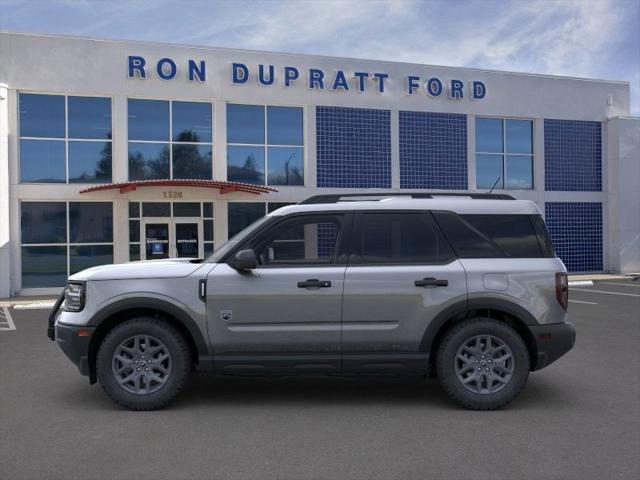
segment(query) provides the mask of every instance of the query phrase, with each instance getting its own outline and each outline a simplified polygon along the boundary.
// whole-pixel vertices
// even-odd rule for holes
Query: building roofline
[[[209,51],[233,52],[255,54],[265,54],[289,57],[298,56],[304,56],[328,59],[387,63],[401,65],[408,65],[420,67],[427,67],[464,70],[483,73],[502,74],[563,80],[572,80],[592,82],[631,85],[629,80],[618,80],[602,79],[545,74],[481,68],[444,65],[425,64],[413,62],[401,62],[389,60],[352,57],[341,57],[311,53],[280,52],[267,50],[256,50],[227,47],[221,47],[176,43],[108,38],[98,38],[86,36],[15,31],[0,29],[0,34],[17,35],[60,39],[89,41],[122,44],[134,44],[154,46],[167,46]]]

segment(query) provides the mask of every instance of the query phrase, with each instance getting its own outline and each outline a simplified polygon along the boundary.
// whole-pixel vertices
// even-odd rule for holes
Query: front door
[[[340,340],[342,295],[346,265],[340,249],[340,243],[344,229],[344,215],[307,214],[283,219],[238,248],[253,248],[260,260],[257,269],[242,272],[225,263],[217,265],[210,273],[207,282],[207,309],[208,329],[217,371],[223,373],[259,373],[264,371],[290,373],[338,372],[340,368]]]
[[[204,253],[203,244],[202,218],[154,218],[143,220],[142,230],[143,236],[143,259],[149,260],[169,258],[203,258]]]
[[[466,302],[467,292],[465,272],[429,212],[410,211],[386,213],[360,213],[356,215],[354,251],[346,271],[343,304],[343,325],[342,340],[343,368],[345,372],[361,373],[372,372],[397,372],[424,373],[428,365],[428,353],[421,348],[422,339],[431,320],[446,307],[458,302]]]

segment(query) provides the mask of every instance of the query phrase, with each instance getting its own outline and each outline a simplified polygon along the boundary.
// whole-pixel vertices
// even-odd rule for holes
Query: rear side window
[[[452,243],[459,257],[466,258],[539,258],[547,255],[542,255],[535,229],[529,215],[492,215],[488,214],[472,215],[460,215],[446,212],[435,214],[447,237]]]
[[[413,213],[364,213],[359,216],[359,227],[357,235],[359,255],[356,260],[368,264],[440,264],[447,263],[455,258],[450,246],[441,233],[430,214],[423,212]]]
[[[556,256],[552,241],[549,234],[544,221],[541,215],[531,215],[530,218],[537,236],[540,249],[543,257],[548,258],[552,258]]]

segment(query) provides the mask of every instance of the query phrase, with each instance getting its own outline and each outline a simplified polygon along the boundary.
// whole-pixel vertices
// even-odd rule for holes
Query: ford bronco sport
[[[149,410],[163,407],[178,394],[192,370],[223,375],[393,374],[436,375],[449,395],[468,409],[487,410],[503,407],[521,392],[530,372],[546,367],[573,347],[576,330],[567,319],[568,286],[565,266],[556,256],[539,209],[533,202],[486,194],[371,193],[314,196],[298,204],[284,207],[255,222],[224,244],[207,259],[160,260],[94,267],[72,275],[50,315],[48,335],[94,384],[97,380],[115,403],[132,410]]]

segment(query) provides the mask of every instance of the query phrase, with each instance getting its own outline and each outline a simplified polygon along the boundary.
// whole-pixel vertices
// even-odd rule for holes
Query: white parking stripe
[[[640,288],[640,284],[621,283],[609,282],[599,282],[599,284],[616,285],[633,287]]]
[[[585,304],[597,305],[597,303],[595,302],[583,301],[573,300],[569,300],[569,302]]]
[[[35,302],[23,304],[17,304],[12,307],[16,310],[21,310],[44,309],[51,309],[54,305],[56,301],[43,301],[41,302]]]
[[[576,289],[572,290],[572,292],[576,292],[580,291],[585,292],[590,292],[608,294],[616,295],[625,296],[637,297],[640,298],[640,294],[634,294],[617,292],[613,292],[596,290],[579,288],[580,289]]]
[[[0,310],[0,331],[9,331],[16,330],[15,324],[7,307],[3,306]]]

